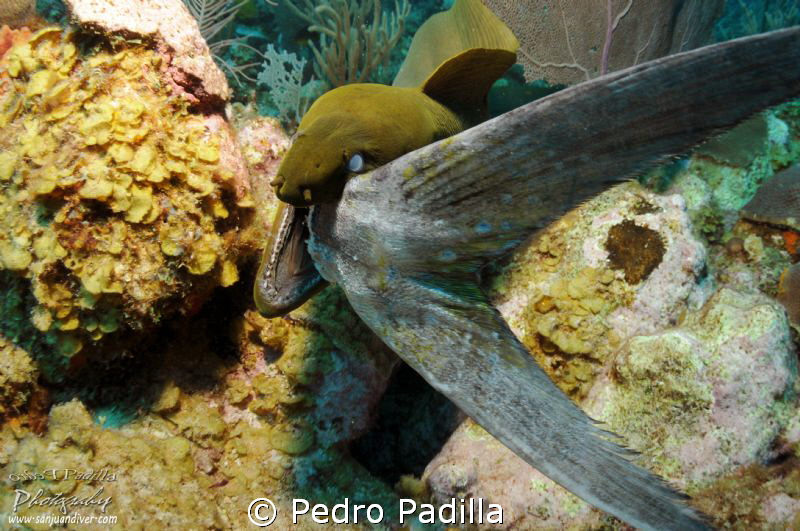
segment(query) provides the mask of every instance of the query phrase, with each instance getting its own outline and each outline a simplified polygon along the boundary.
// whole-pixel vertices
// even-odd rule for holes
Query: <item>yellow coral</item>
[[[6,231],[0,231],[0,268],[19,272],[29,280],[37,304],[30,316],[40,331],[61,335],[55,344],[64,355],[73,355],[89,342],[120,328],[120,314],[132,320],[158,319],[163,305],[191,287],[191,276],[208,275],[209,281],[228,286],[238,280],[238,271],[228,247],[237,238],[218,235],[216,221],[239,207],[222,190],[231,188],[230,174],[219,167],[221,142],[219,129],[210,130],[204,117],[193,113],[185,102],[162,82],[158,55],[138,43],[116,44],[117,51],[96,51],[80,58],[74,36],[57,28],[45,28],[6,52],[6,84],[0,97],[0,212]]]
[[[18,154],[9,151],[0,153],[0,181],[8,181],[14,174],[18,159]]]
[[[206,234],[197,242],[192,245],[190,255],[186,263],[187,268],[191,273],[199,275],[204,274],[210,271],[216,262],[218,253],[217,248],[219,245],[219,240],[212,235]]]

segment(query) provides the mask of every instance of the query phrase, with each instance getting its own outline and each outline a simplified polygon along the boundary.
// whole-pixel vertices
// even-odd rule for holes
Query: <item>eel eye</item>
[[[364,158],[360,153],[356,153],[348,160],[347,167],[348,171],[357,173],[363,171],[364,167]]]

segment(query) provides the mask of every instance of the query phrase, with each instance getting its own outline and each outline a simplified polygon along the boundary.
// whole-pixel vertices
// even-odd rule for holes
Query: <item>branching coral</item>
[[[303,84],[303,71],[307,61],[292,53],[277,50],[271,43],[263,54],[264,61],[262,70],[258,76],[257,81],[269,90],[270,96],[278,111],[278,117],[282,122],[291,126],[296,126],[310,105],[324,90],[324,82],[314,79]]]
[[[317,77],[328,81],[333,88],[349,83],[370,81],[376,74],[378,67],[387,61],[392,50],[403,34],[405,18],[410,14],[410,6],[407,0],[396,0],[393,13],[388,15],[382,11],[380,0],[333,0],[317,5],[311,0],[286,0],[286,5],[298,16],[309,24],[309,31],[320,35],[319,45],[311,44],[315,60],[314,69]]]
[[[258,63],[250,63],[241,65],[233,64],[223,59],[222,54],[224,50],[232,46],[243,46],[261,55],[259,51],[246,44],[243,37],[224,39],[218,39],[217,36],[232,22],[243,6],[247,4],[247,0],[243,0],[239,2],[230,0],[184,0],[185,5],[198,22],[200,33],[206,41],[213,56],[218,65],[225,70],[238,82],[242,77],[251,81],[256,81],[245,72]]]

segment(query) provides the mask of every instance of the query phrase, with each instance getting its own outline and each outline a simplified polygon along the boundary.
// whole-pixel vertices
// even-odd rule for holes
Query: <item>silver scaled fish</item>
[[[646,470],[633,464],[618,436],[602,429],[553,384],[480,290],[478,279],[482,266],[513,249],[558,216],[618,181],[630,178],[681,153],[760,110],[800,94],[800,27],[723,43],[652,61],[576,85],[459,133],[373,167],[362,166],[352,155],[369,151],[347,140],[347,152],[328,179],[331,189],[311,187],[310,198],[301,189],[313,180],[298,179],[299,188],[288,187],[285,197],[298,206],[287,205],[266,250],[254,291],[259,309],[270,316],[291,310],[312,295],[325,281],[339,284],[355,311],[378,336],[423,377],[517,455],[578,496],[639,529],[708,530],[708,521],[686,503],[686,497]],[[292,176],[286,174],[275,183],[279,193]],[[476,7],[477,1],[457,0],[455,7]],[[452,109],[462,121],[471,115]]]

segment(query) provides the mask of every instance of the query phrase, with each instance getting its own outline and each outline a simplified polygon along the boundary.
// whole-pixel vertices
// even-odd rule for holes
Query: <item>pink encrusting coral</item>
[[[624,434],[630,444],[650,457],[649,462],[661,475],[692,492],[739,467],[768,457],[772,443],[787,423],[797,366],[787,322],[780,307],[764,295],[739,293],[723,287],[700,310],[688,313],[680,328],[631,339],[619,354],[613,366],[615,378],[594,387],[585,406],[595,417],[606,421],[611,428]]]
[[[679,195],[657,196],[629,184],[605,192],[550,226],[510,261],[493,285],[494,300],[501,312],[555,382],[588,412],[644,455],[638,461],[692,495],[740,468],[773,456],[773,443],[789,423],[794,402],[792,393],[797,377],[797,364],[788,324],[780,306],[766,295],[716,287],[713,280],[704,276],[708,256],[704,245],[693,233],[685,202]],[[483,497],[508,507],[509,522],[503,528],[599,526],[603,516],[530,467],[469,420],[458,429],[423,474],[436,501],[445,502],[451,497]],[[625,245],[638,251],[629,255],[617,249]]]
[[[177,92],[182,93],[191,103],[218,108],[225,103],[231,94],[224,75],[214,62],[207,44],[202,36],[197,22],[181,0],[140,0],[136,2],[109,2],[105,0],[66,0],[72,19],[85,28],[94,30],[106,36],[114,35],[143,38],[157,43],[157,49],[163,60],[161,67],[165,78]]]
[[[422,477],[427,484],[434,504],[450,503],[451,498],[483,498],[485,503],[501,503],[503,508],[503,524],[492,529],[560,529],[573,528],[588,529],[600,527],[603,522],[603,515],[571,493],[557,485],[543,474],[523,461],[474,422],[468,418],[453,434],[439,453],[428,465]]]
[[[233,103],[231,113],[237,132],[237,141],[248,168],[249,180],[254,201],[259,207],[256,211],[256,226],[263,230],[272,223],[278,203],[270,182],[275,176],[283,156],[292,142],[276,118],[258,116],[251,108]]]

